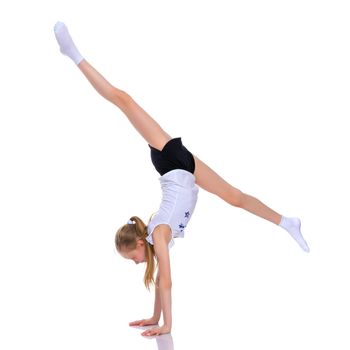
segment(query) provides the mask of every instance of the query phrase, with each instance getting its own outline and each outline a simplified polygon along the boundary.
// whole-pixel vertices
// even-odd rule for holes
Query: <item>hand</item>
[[[158,325],[159,319],[156,319],[155,317],[151,317],[153,318],[138,320],[139,321],[134,321],[129,323],[129,326],[141,326],[154,325]]]
[[[163,327],[155,327],[148,329],[142,333],[140,334],[143,336],[150,336],[159,335],[163,334],[170,333],[171,329],[172,328],[165,325],[161,326]]]

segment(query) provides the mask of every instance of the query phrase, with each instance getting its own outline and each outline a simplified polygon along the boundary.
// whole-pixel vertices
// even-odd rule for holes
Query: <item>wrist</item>
[[[152,317],[152,319],[158,323],[160,319],[160,315],[156,314],[155,313]]]
[[[170,324],[164,323],[162,327],[162,329],[163,327],[166,331],[171,332],[172,325]]]

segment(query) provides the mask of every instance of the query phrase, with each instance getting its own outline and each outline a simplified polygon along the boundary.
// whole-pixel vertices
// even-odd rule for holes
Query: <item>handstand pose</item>
[[[133,260],[137,264],[145,261],[146,267],[144,281],[147,288],[155,282],[156,289],[155,294],[154,314],[151,318],[129,323],[133,326],[158,325],[146,331],[141,334],[149,336],[170,333],[172,325],[171,304],[171,290],[172,286],[170,268],[169,249],[174,243],[173,238],[184,236],[184,231],[193,213],[197,200],[198,186],[216,195],[231,205],[248,211],[285,229],[297,242],[304,251],[308,252],[309,248],[300,231],[300,220],[296,218],[287,218],[276,212],[252,196],[242,192],[228,183],[184,146],[180,137],[173,138],[125,92],[113,86],[81,56],[71,37],[65,24],[58,21],[54,27],[54,32],[62,53],[71,58],[95,89],[106,99],[117,106],[127,117],[131,123],[147,142],[150,149],[152,163],[161,176],[159,180],[162,188],[162,200],[158,211],[149,221],[147,225],[137,216],[133,216],[117,231],[115,241],[117,251],[125,258]],[[156,260],[158,269],[156,280],[154,282],[155,262]],[[163,325],[158,327],[161,314],[163,313]]]

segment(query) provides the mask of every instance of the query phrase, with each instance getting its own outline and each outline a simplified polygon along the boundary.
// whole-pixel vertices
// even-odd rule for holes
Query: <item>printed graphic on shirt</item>
[[[180,230],[180,232],[183,232],[186,226],[185,224],[181,222],[178,226]],[[184,214],[184,218],[189,219],[190,217],[190,212],[188,211],[187,210]]]
[[[186,226],[187,225],[185,225],[181,223],[179,226],[180,231],[183,232],[183,231]]]

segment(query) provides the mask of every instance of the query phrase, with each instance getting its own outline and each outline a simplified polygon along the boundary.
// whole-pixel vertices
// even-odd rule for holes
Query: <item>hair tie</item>
[[[130,224],[135,224],[135,222],[129,219],[127,223]]]

